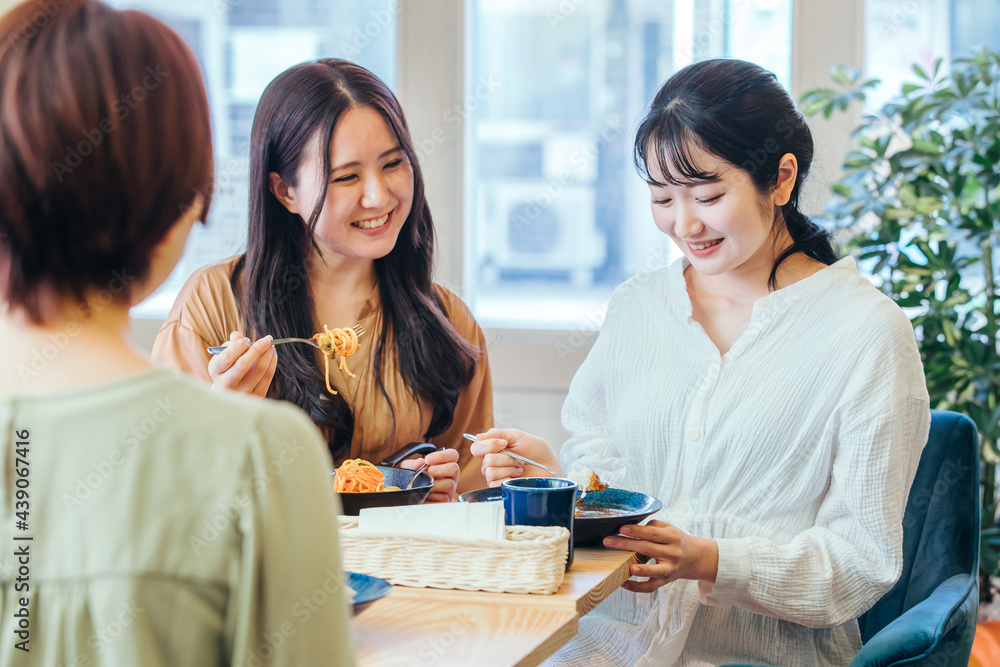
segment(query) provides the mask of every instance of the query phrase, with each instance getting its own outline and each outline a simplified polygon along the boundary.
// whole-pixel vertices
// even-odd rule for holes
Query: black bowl
[[[625,525],[638,523],[662,508],[662,502],[653,497],[639,492],[611,488],[598,492],[590,492],[581,500],[578,496],[577,510],[606,514],[602,516],[577,516],[574,521],[574,547],[580,547],[600,545],[604,537],[617,534],[620,528]],[[502,493],[500,488],[489,488],[467,492],[459,497],[460,502],[481,502],[502,501]]]
[[[358,614],[378,599],[388,594],[393,589],[389,582],[380,578],[353,572],[345,572],[348,576],[348,584],[355,592],[353,603],[353,611],[354,615]]]
[[[411,489],[404,488],[415,475],[411,470],[380,465],[376,467],[384,474],[386,486],[399,486],[401,490],[391,491],[356,493],[338,493],[341,503],[344,515],[358,515],[361,509],[373,507],[385,507],[422,504],[433,488],[433,479],[425,472],[418,473]]]

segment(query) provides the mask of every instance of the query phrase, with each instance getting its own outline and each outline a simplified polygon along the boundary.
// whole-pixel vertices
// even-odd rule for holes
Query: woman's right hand
[[[235,331],[231,333],[229,344],[224,351],[212,357],[208,365],[208,370],[213,382],[213,386],[265,397],[275,372],[277,359],[277,352],[271,345],[272,336],[267,336],[253,343],[241,333]]]
[[[470,450],[473,455],[483,459],[482,471],[490,487],[496,487],[508,479],[524,476],[526,467],[528,476],[548,477],[549,473],[500,453],[506,449],[547,466],[558,472],[561,470],[559,463],[545,440],[516,429],[499,429],[495,428],[477,435],[477,441],[472,444]]]

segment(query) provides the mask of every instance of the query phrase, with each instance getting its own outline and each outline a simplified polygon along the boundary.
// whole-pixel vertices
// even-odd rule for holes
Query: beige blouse
[[[433,413],[431,405],[414,400],[399,373],[393,355],[386,355],[383,381],[396,413],[395,430],[391,410],[376,383],[372,351],[383,325],[379,290],[375,288],[359,312],[359,322],[367,330],[360,340],[360,348],[347,359],[348,368],[357,376],[352,378],[341,372],[331,360],[330,385],[344,396],[354,415],[354,429],[350,458],[362,458],[376,463],[408,443],[423,440]],[[158,333],[152,352],[153,361],[178,368],[210,382],[207,347],[225,343],[232,331],[246,332],[245,324],[238,311],[230,280],[238,256],[197,270],[188,280]],[[434,444],[459,450],[464,490],[486,485],[477,483],[470,487],[469,482],[481,481],[480,463],[472,457],[462,432],[477,433],[493,427],[492,387],[484,334],[468,308],[458,296],[439,285],[435,285],[452,324],[461,336],[472,343],[479,351],[475,375],[459,396],[451,426],[445,433],[428,439]],[[273,332],[276,337],[297,334],[290,332]],[[322,369],[322,355],[317,351],[317,363]],[[327,323],[332,327],[343,323]]]

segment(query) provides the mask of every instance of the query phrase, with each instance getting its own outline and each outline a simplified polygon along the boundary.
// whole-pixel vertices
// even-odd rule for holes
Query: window
[[[868,99],[869,105],[876,108],[900,92],[903,83],[916,81],[912,68],[915,63],[930,73],[937,58],[949,59],[965,56],[983,47],[1000,50],[1000,10],[995,0],[866,0],[866,32],[865,71],[868,76],[881,79],[882,83]]]
[[[133,317],[158,318],[165,316],[187,278],[197,268],[241,252],[245,247],[247,228],[247,185],[250,130],[257,102],[266,85],[280,72],[299,62],[324,57],[344,57],[366,67],[395,88],[396,18],[392,5],[336,0],[110,0],[115,7],[141,9],[164,21],[185,39],[198,59],[208,92],[212,115],[216,169],[215,194],[208,224],[194,227],[183,258],[170,278],[155,294],[132,310]]]
[[[466,294],[478,319],[488,326],[570,328],[583,321],[599,321],[612,288],[636,272],[665,266],[677,253],[669,239],[654,227],[649,217],[649,191],[632,166],[632,141],[638,118],[662,82],[675,71],[695,61],[715,57],[739,57],[756,62],[773,71],[787,88],[791,74],[791,0],[676,0],[652,3],[641,0],[471,0],[466,55],[472,91],[478,98],[465,148]]]

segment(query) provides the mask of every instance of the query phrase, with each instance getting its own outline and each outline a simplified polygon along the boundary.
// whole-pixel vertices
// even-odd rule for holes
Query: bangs
[[[637,132],[634,156],[636,168],[641,176],[650,184],[662,186],[686,186],[703,182],[720,180],[722,174],[717,171],[705,171],[692,156],[692,149],[696,148],[707,153],[712,153],[685,124],[671,108],[679,105],[675,103],[668,106],[659,117],[649,117],[642,124]],[[661,182],[651,176],[649,167],[651,158],[665,181]]]

